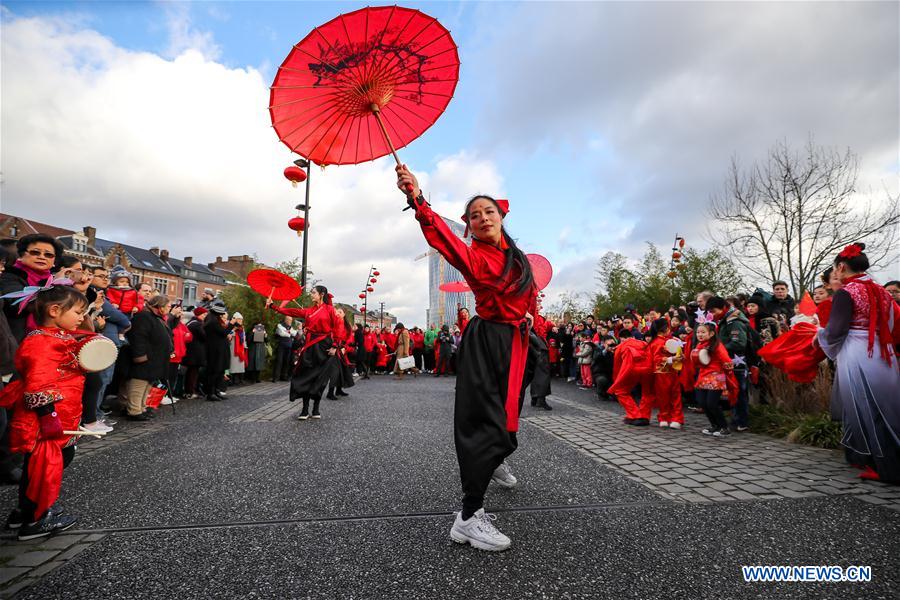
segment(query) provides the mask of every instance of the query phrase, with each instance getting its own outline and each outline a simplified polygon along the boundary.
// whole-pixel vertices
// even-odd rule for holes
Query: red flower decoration
[[[856,244],[847,245],[840,253],[838,257],[845,258],[852,258],[858,256],[863,252],[860,246]]]

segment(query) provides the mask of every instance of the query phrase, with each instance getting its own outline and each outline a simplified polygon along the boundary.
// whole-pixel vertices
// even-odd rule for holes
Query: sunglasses
[[[32,256],[38,257],[42,256],[48,259],[53,259],[56,257],[55,253],[50,252],[46,252],[38,250],[28,250],[27,253]]]

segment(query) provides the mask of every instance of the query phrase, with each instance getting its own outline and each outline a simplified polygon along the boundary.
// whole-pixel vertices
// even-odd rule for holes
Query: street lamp
[[[307,278],[308,231],[309,223],[308,213],[310,206],[310,188],[311,166],[310,162],[305,159],[301,158],[293,161],[296,166],[301,169],[305,169],[305,176],[302,180],[306,182],[305,191],[305,203],[296,205],[296,210],[302,210],[304,219],[303,232],[301,276],[301,286],[305,291]]]
[[[367,308],[368,295],[374,291],[374,284],[377,283],[377,277],[381,274],[374,265],[370,267],[362,292],[358,295],[363,301],[363,306],[364,326],[368,324],[367,317],[368,319]]]

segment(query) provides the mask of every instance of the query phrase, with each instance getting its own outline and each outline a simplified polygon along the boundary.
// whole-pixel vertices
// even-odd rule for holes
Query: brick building
[[[145,282],[172,298],[181,299],[187,305],[194,304],[205,288],[211,288],[217,294],[228,285],[227,280],[243,281],[255,262],[248,255],[228,257],[228,261],[222,261],[221,257],[217,257],[216,262],[206,264],[195,262],[191,256],[178,259],[170,256],[168,250],[155,247],[144,249],[122,243],[98,238],[94,227],[86,226],[80,231],[66,229],[7,214],[0,214],[0,238],[18,239],[25,235],[40,233],[52,236],[60,241],[66,249],[66,253],[78,257],[84,264],[111,269],[116,266],[121,266],[134,275],[134,285]]]

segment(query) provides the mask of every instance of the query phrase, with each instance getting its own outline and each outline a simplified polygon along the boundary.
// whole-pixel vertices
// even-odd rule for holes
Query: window
[[[166,295],[168,292],[168,280],[166,279],[153,277],[153,287],[158,290],[161,294]]]
[[[183,303],[186,305],[196,305],[198,285],[196,281],[185,280],[183,287]]]

